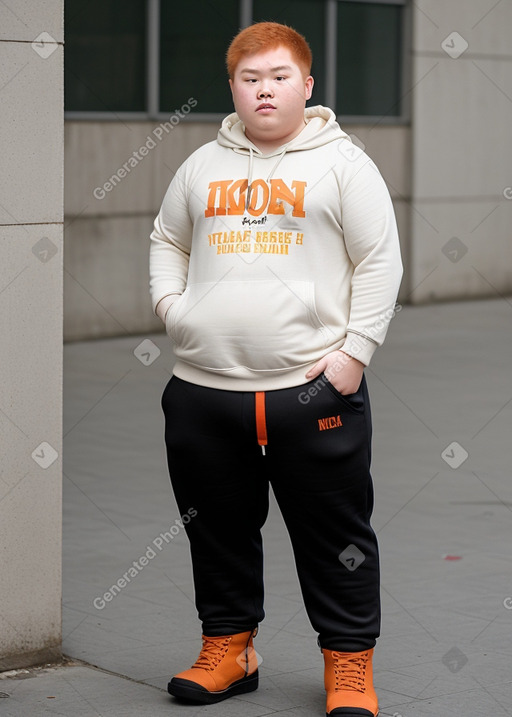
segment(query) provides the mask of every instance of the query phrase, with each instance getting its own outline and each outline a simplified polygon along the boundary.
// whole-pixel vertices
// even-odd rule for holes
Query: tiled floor
[[[378,351],[367,374],[374,417],[373,472],[376,491],[374,526],[381,542],[383,631],[375,653],[375,680],[383,715],[391,717],[479,717],[512,715],[512,493],[510,440],[512,424],[512,301],[498,300],[404,308],[393,321],[385,347]],[[262,658],[260,687],[256,692],[209,707],[180,705],[165,692],[168,676],[194,662],[201,642],[195,612],[187,542],[182,529],[167,543],[161,538],[178,516],[167,476],[159,400],[173,367],[170,340],[161,335],[72,344],[65,347],[64,608],[64,653],[98,668],[78,664],[45,671],[31,671],[0,681],[0,691],[11,696],[1,702],[3,716],[52,715],[176,715],[320,717],[325,714],[322,660],[302,604],[286,530],[274,502],[264,532],[266,551],[266,616],[255,643]],[[101,598],[135,563],[139,566],[129,583],[107,603]],[[150,351],[152,362],[146,366],[132,352],[147,338]],[[149,553],[145,567],[138,560]]]

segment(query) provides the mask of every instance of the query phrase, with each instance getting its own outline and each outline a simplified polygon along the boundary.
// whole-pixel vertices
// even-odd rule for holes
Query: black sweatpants
[[[197,609],[204,635],[217,636],[251,630],[264,618],[263,556],[261,530],[267,516],[270,483],[290,535],[306,610],[314,629],[318,632],[320,647],[345,651],[359,651],[374,646],[380,627],[379,568],[377,540],[369,521],[373,506],[373,489],[370,471],[371,415],[365,379],[356,393],[343,397],[324,376],[298,387],[261,393],[219,390],[196,385],[173,376],[163,392],[162,405],[166,420],[165,433],[170,478],[181,515],[198,511],[185,527],[190,541]]]

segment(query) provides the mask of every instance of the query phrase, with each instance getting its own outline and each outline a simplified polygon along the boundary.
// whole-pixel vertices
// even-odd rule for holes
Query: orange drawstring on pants
[[[260,445],[262,450],[262,454],[265,455],[265,446],[268,444],[266,422],[265,405],[265,392],[255,392],[255,408],[256,426],[258,445]]]

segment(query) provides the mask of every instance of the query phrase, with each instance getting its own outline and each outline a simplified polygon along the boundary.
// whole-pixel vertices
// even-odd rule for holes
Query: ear
[[[305,99],[308,100],[311,98],[312,94],[313,84],[314,86],[314,80],[312,76],[308,76],[305,81]]]
[[[231,78],[228,79],[230,80],[228,80],[232,95],[233,95],[233,82]]]

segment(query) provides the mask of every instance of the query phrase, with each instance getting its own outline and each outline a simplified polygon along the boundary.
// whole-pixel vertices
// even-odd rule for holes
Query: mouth
[[[267,113],[276,110],[275,106],[270,103],[262,103],[256,108],[256,112]]]

